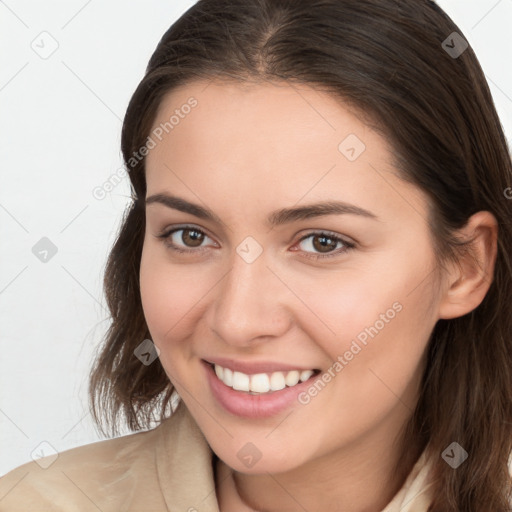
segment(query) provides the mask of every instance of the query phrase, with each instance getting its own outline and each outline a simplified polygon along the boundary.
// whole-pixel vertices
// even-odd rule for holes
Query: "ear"
[[[483,300],[492,282],[497,252],[498,225],[495,217],[489,211],[479,211],[470,217],[466,225],[457,232],[458,236],[464,240],[474,239],[469,251],[462,251],[458,264],[449,267],[445,290],[439,304],[439,318],[448,319],[460,317],[474,310]]]

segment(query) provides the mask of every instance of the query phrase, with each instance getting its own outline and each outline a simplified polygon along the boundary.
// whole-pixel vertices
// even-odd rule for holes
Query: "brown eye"
[[[328,252],[335,249],[338,243],[338,241],[333,238],[327,236],[321,235],[314,235],[312,239],[313,241],[313,246],[317,251],[322,252]]]
[[[207,246],[202,243],[207,239],[211,241],[213,246],[217,244],[212,240],[201,230],[192,226],[190,227],[183,227],[164,232],[156,236],[164,241],[165,245],[171,250],[182,253],[195,253],[207,249]]]
[[[336,235],[324,232],[320,232],[316,233],[311,233],[305,236],[300,240],[299,245],[305,256],[313,259],[317,259],[340,255],[355,247],[354,243],[346,241]]]
[[[192,247],[196,247],[201,245],[204,239],[205,235],[201,232],[195,229],[182,229],[181,241],[187,246]]]

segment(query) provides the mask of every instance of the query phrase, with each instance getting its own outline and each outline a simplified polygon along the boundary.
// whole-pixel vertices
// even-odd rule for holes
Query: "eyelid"
[[[323,229],[314,229],[301,236],[298,241],[299,242],[313,235],[326,235],[339,240],[347,244],[354,244],[355,246],[355,241],[349,238],[332,231]]]
[[[337,233],[328,230],[316,229],[318,230],[313,230],[301,236],[294,246],[299,244],[305,239],[316,236],[325,236],[334,239],[337,243],[341,242],[345,247],[326,253],[302,251],[304,253],[302,257],[313,260],[320,261],[327,258],[334,258],[339,257],[357,247],[357,243],[353,240],[349,240]]]
[[[207,230],[199,227],[192,224],[184,224],[165,228],[154,235],[161,240],[169,246],[173,245],[167,241],[176,231],[183,231],[185,230],[198,231],[210,239],[214,241],[217,247],[219,245],[212,236],[210,236]],[[193,248],[189,247],[182,250],[182,252],[198,252],[202,250],[206,249],[206,247],[201,247]]]

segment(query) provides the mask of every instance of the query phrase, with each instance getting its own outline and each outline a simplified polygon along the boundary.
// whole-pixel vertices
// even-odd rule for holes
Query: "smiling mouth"
[[[219,380],[229,387],[237,391],[245,392],[252,395],[271,394],[275,392],[289,387],[293,387],[315,377],[320,373],[319,369],[264,372],[253,374],[248,374],[205,361],[213,370]]]

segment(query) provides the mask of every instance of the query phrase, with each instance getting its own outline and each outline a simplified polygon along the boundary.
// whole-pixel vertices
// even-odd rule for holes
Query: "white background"
[[[45,440],[59,451],[100,440],[87,411],[87,376],[94,352],[109,324],[102,286],[104,265],[130,194],[127,177],[100,201],[91,194],[121,169],[120,138],[121,122],[130,97],[142,77],[149,58],[165,30],[194,3],[190,0],[154,0],[143,2],[85,0],[44,2],[0,0],[0,46],[3,50],[0,71],[0,160],[1,164],[0,215],[0,475],[29,460],[33,451]],[[512,0],[441,0],[437,3],[450,15],[474,49],[488,79],[507,137],[512,139]],[[48,237],[57,248],[57,254],[44,264],[32,252],[32,248],[42,237]],[[31,46],[47,51],[58,44],[57,50],[45,60]]]

